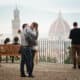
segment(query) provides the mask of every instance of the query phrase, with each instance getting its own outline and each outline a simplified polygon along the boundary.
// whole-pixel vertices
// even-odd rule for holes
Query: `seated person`
[[[19,43],[19,39],[16,35],[16,37],[14,37],[13,42],[14,45],[21,45]],[[11,56],[12,63],[14,63],[14,56]],[[15,57],[18,59],[18,56]]]
[[[7,37],[4,41],[5,46],[6,44],[10,44],[10,38]],[[10,57],[6,56],[6,63],[8,63],[8,58]]]

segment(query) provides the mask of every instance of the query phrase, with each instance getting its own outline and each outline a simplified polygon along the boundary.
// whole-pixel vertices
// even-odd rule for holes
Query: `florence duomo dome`
[[[58,17],[55,22],[54,20],[54,23],[52,23],[49,33],[49,39],[58,40],[59,40],[62,39],[60,40],[68,39],[69,31],[70,31],[70,27],[68,23],[66,23],[68,22],[64,20],[60,11]]]

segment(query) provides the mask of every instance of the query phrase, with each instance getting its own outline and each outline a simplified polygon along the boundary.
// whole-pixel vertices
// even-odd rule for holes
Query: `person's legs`
[[[25,60],[21,62],[25,62],[24,64],[26,64],[26,71],[28,73],[29,76],[31,74],[31,53],[30,53],[30,48],[29,47],[26,47],[24,49],[25,52],[24,52],[24,58]],[[23,59],[23,58],[22,59]],[[22,68],[23,69],[23,68]],[[22,71],[23,71],[23,70]]]
[[[33,73],[34,65],[34,60],[36,51],[34,50],[32,50],[32,71]]]
[[[72,47],[72,58],[73,64],[73,68],[76,68],[76,48],[74,47]]]
[[[80,70],[80,47],[79,47],[77,52],[78,60],[78,67]]]
[[[25,58],[26,70],[27,74],[29,74],[30,70],[30,58],[28,50],[26,50]]]
[[[28,64],[27,60],[25,63],[26,65],[26,71],[28,75],[29,73]]]
[[[28,66],[27,64],[29,76],[33,75],[32,74],[32,53],[30,48],[28,54],[28,58],[27,62],[28,60]]]
[[[0,64],[2,60],[2,56],[0,56]]]
[[[6,63],[8,63],[8,56],[6,56]]]
[[[26,57],[26,65],[28,76],[29,77],[33,77],[32,72],[33,72],[34,64],[34,55],[35,55],[32,50],[32,48],[28,47],[26,49],[25,59]]]
[[[24,77],[25,77],[25,73],[24,69],[25,61],[26,61],[25,57],[24,53],[25,55],[25,48],[23,46],[23,50],[21,54],[21,61],[20,68],[21,76]]]
[[[33,59],[34,55],[33,57],[33,52],[31,48],[28,48],[27,55],[27,64],[28,62],[27,66],[29,77],[33,77],[32,73],[33,71],[34,63]]]
[[[11,56],[11,60],[13,64],[14,62],[14,56]]]
[[[39,57],[38,50],[36,50],[34,59],[34,63],[38,64],[39,60]]]
[[[21,76],[24,76],[25,75],[24,66],[25,62],[24,55],[21,55],[21,61],[20,68]]]

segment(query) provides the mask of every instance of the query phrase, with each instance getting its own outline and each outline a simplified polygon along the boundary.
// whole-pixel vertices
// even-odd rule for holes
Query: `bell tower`
[[[17,36],[18,35],[18,31],[20,28],[20,13],[18,7],[17,9],[17,5],[16,8],[14,10],[13,14],[12,27],[12,34],[13,36]]]

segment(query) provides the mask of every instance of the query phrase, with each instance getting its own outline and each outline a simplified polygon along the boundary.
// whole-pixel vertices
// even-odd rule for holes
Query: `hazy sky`
[[[58,16],[59,11],[61,11],[63,15],[63,18],[68,22],[70,26],[72,26],[72,22],[74,21],[78,21],[80,26],[80,0],[0,0],[0,33],[11,33],[11,25],[12,27],[11,21],[13,18],[13,11],[15,8],[17,3],[18,9],[19,7],[20,13],[21,25],[26,22],[31,23],[33,21],[35,21],[39,23],[40,36],[44,36],[44,34],[48,34],[50,27],[51,24],[55,21]]]

